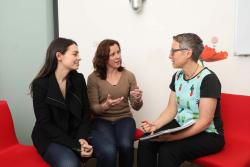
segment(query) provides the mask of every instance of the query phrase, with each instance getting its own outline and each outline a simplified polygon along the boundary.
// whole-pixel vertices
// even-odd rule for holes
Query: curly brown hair
[[[97,48],[93,61],[93,64],[95,71],[101,79],[105,80],[107,77],[107,63],[109,59],[110,47],[116,44],[119,48],[121,50],[119,42],[115,40],[110,39],[106,39],[102,41],[101,41]],[[124,69],[124,67],[120,66],[118,69],[118,71],[123,71]]]

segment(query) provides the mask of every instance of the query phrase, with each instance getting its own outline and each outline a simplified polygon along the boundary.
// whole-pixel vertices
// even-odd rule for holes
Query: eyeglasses
[[[170,51],[171,55],[178,51],[189,50],[188,48],[182,48],[174,49],[172,47]]]

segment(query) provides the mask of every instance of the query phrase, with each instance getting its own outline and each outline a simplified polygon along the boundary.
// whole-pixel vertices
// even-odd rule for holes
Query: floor
[[[96,167],[96,160],[95,159],[91,159],[87,162],[86,166],[82,166],[85,167]],[[194,164],[190,162],[186,162],[184,163],[179,167],[201,167],[201,166]],[[136,163],[135,161],[134,167],[136,167]]]
[[[89,160],[84,167],[96,167],[96,160],[97,159],[93,158]],[[185,162],[179,167],[202,167],[199,165],[197,165],[190,162]],[[136,151],[137,151],[135,148],[135,158],[134,167],[136,167]]]

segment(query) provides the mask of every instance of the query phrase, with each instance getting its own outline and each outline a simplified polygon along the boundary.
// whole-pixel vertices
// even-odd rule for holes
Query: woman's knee
[[[73,155],[67,155],[59,156],[61,155],[57,156],[59,155],[56,156],[56,155],[53,157],[45,157],[44,159],[53,167],[81,167],[80,157],[79,159],[77,156],[78,155],[71,156]]]
[[[65,157],[65,158],[61,160],[61,161],[57,163],[57,167],[81,167],[81,163],[79,159],[69,157]]]
[[[139,141],[138,146],[138,150],[151,150],[155,148],[156,147],[156,143],[146,140],[144,141]]]
[[[46,152],[43,157],[52,167],[79,167],[81,166],[80,157],[79,157],[70,149],[62,145],[54,143],[51,143],[48,148]]]
[[[168,148],[162,149],[164,148],[160,148],[158,154],[158,163],[160,167],[162,166],[166,166],[167,165],[171,167],[174,166],[180,166],[180,164],[184,161],[183,158],[183,154],[180,152],[179,151]]]
[[[133,148],[134,138],[135,127],[135,123],[134,119],[129,117],[130,118],[124,118],[124,119],[119,121],[116,126],[116,138],[117,144],[120,150],[121,149],[125,149],[125,150]]]
[[[133,141],[127,140],[121,140],[119,143],[118,147],[120,151],[125,152],[131,152],[129,151],[133,150]]]
[[[102,146],[97,148],[93,148],[95,149],[95,153],[97,158],[106,159],[110,159],[108,160],[116,159],[113,157],[116,157],[117,149],[116,151],[116,146],[114,145],[104,145]]]

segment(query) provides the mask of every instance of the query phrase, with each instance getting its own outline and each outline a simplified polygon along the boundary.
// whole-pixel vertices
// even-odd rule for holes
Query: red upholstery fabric
[[[6,101],[0,101],[0,151],[10,146],[18,143],[15,132],[12,118],[7,104]]]
[[[137,140],[144,135],[144,132],[141,130],[137,128],[135,132],[134,140]]]
[[[20,144],[16,144],[16,145],[10,147],[0,152],[0,166],[5,167],[49,167],[49,166],[41,157],[33,146],[25,146]]]
[[[223,122],[225,139],[225,145],[222,151],[218,153],[200,158],[195,160],[194,162],[203,166],[208,167],[250,167],[250,96],[246,96],[229,94],[222,94],[221,99],[221,114]]]
[[[26,146],[18,143],[15,132],[13,122],[9,108],[6,101],[0,101],[0,166],[3,167],[49,167],[49,166],[40,156],[36,150],[33,146]]]

